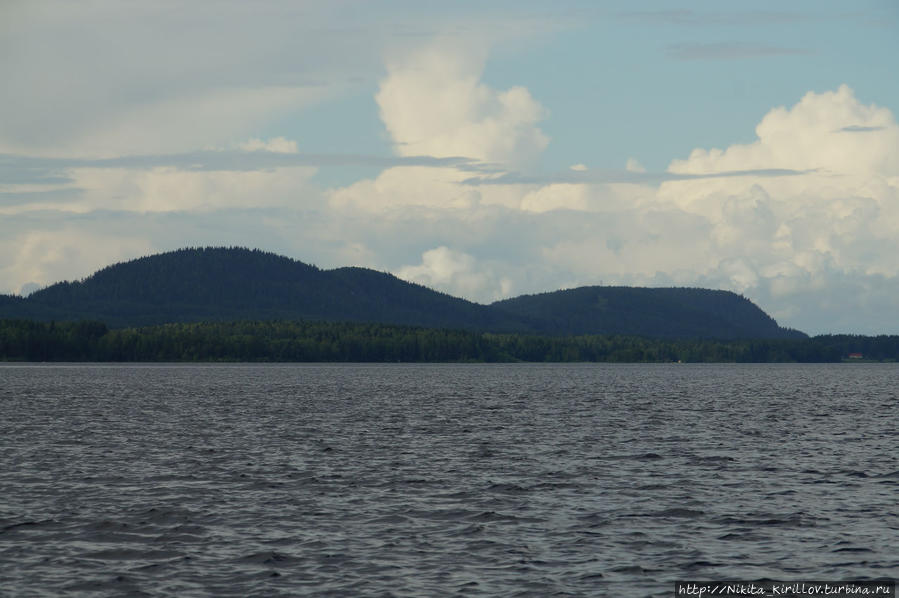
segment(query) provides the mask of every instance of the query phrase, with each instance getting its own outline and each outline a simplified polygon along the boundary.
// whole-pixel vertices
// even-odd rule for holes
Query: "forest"
[[[62,322],[7,319],[0,321],[0,361],[57,362],[460,362],[792,362],[891,361],[899,360],[899,336],[826,335],[809,338],[730,340],[694,339],[664,339],[622,335],[545,336],[529,334],[500,334],[462,330],[363,323],[342,323],[311,321],[246,321],[183,323],[113,329],[97,321]]]
[[[45,321],[101,321],[113,328],[132,328],[176,322],[244,321],[248,320],[362,322],[439,329],[459,329],[471,332],[571,336],[592,335],[618,335],[663,338],[771,339],[805,338],[801,332],[780,327],[775,320],[746,298],[728,291],[693,288],[651,288],[608,286],[589,286],[510,298],[486,305],[479,304],[400,279],[388,273],[353,266],[326,270],[288,258],[257,250],[234,248],[189,248],[141,258],[103,268],[82,280],[52,284],[25,297],[0,294],[0,319],[23,319]]]

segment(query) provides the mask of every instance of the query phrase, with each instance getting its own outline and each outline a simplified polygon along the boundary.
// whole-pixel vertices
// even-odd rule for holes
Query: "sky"
[[[267,250],[326,268],[363,265],[478,302],[585,285],[688,286],[730,290],[749,298],[780,323],[810,333],[899,334],[899,4],[891,0],[766,2],[608,1],[383,2],[221,1],[174,2],[2,0],[0,12],[0,292],[25,294],[59,280],[78,280],[111,263],[184,247],[242,246]]]

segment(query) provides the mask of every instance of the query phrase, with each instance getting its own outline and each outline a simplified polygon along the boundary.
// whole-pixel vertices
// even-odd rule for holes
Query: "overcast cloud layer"
[[[548,129],[555,110],[523,81],[493,84],[486,75],[495,52],[514,53],[521,44],[563,35],[572,22],[560,18],[541,27],[532,13],[499,21],[490,15],[396,13],[349,17],[353,6],[271,2],[258,5],[221,3],[211,17],[198,9],[153,8],[102,2],[89,16],[64,3],[20,3],[6,10],[23,26],[2,31],[9,57],[0,64],[7,88],[0,100],[5,116],[0,125],[0,292],[25,292],[58,280],[80,278],[109,263],[184,246],[239,245],[262,248],[326,267],[355,264],[391,271],[403,278],[478,301],[586,284],[671,285],[728,289],[746,295],[784,324],[809,332],[899,333],[899,126],[891,109],[860,98],[848,83],[802,93],[760,113],[755,126],[721,149],[698,147],[685,156],[670,155],[667,169],[652,172],[624,153],[619,168],[593,168],[590,154],[561,173],[539,167],[555,143]],[[283,122],[348,95],[366,97],[383,126],[383,140],[394,154],[316,153]],[[753,60],[807,52],[802,49],[748,41],[729,43],[719,60]],[[700,61],[712,42],[659,45],[659,60]],[[362,166],[374,174],[336,185],[321,183],[321,170]],[[664,13],[628,13],[620,19],[665,24]],[[766,12],[765,25],[798,15]],[[597,127],[596,144],[615,144]],[[601,122],[610,115],[584,114],[585,122]],[[694,27],[702,19],[691,13],[681,18]]]

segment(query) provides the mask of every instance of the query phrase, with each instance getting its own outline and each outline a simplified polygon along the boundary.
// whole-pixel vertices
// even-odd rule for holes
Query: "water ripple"
[[[0,365],[0,572],[4,595],[51,596],[442,596],[669,596],[675,579],[853,579],[899,577],[899,527],[895,499],[899,465],[895,444],[899,413],[894,388],[899,367],[892,365],[770,366],[451,365],[114,366],[98,365]]]

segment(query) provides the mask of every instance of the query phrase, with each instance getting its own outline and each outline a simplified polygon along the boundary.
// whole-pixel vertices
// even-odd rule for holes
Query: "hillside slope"
[[[779,328],[775,322],[749,301],[730,292],[699,289],[654,289],[619,287],[589,287],[514,298],[486,306],[447,295],[381,272],[354,267],[325,270],[276,254],[241,248],[193,248],[159,254],[109,266],[80,281],[56,283],[27,297],[0,296],[0,318],[25,318],[39,320],[100,320],[113,327],[140,326],[176,322],[239,320],[310,320],[366,322],[498,332],[512,332],[563,335],[584,334],[629,334],[653,337],[712,338],[782,338],[804,334]]]
[[[34,293],[25,299],[6,296],[0,299],[0,317],[19,317],[47,320],[97,319],[116,327],[210,320],[262,320],[285,319],[335,320],[405,324],[418,326],[481,329],[523,330],[528,328],[518,317],[400,280],[392,275],[360,268],[344,268],[328,271],[272,253],[240,248],[203,248],[180,250],[141,258],[107,267],[81,281],[57,283]]]
[[[749,338],[805,338],[804,333],[779,327],[777,322],[749,300],[732,292],[694,288],[655,288],[590,286],[533,295],[526,295],[492,303],[493,308],[536,321],[539,333],[557,335],[584,334],[624,334],[668,338],[698,337],[724,339]]]

